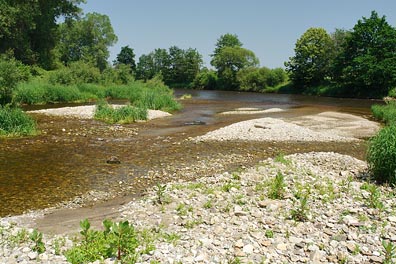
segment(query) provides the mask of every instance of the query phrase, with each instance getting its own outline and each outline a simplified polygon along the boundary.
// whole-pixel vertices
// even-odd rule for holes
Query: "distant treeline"
[[[136,60],[134,50],[128,46],[122,47],[113,64],[108,63],[109,53],[108,48],[116,43],[117,39],[108,16],[96,13],[83,14],[79,6],[85,0],[18,1],[4,0],[0,2],[0,47],[1,61],[21,66],[14,73],[0,73],[0,101],[4,101],[5,93],[11,89],[9,83],[42,77],[50,82],[70,85],[74,82],[97,83],[105,84],[113,82],[125,84],[132,80],[162,79],[165,84],[172,87],[253,91],[273,91],[335,95],[364,96],[383,96],[394,91],[396,79],[396,30],[386,22],[385,17],[380,17],[374,12],[367,18],[358,21],[353,30],[337,30],[331,34],[320,28],[309,28],[296,43],[295,54],[285,65],[287,70],[281,68],[271,69],[259,66],[259,62],[253,51],[246,49],[236,35],[227,33],[219,37],[215,44],[209,68],[203,66],[202,55],[194,48],[182,49],[176,46],[165,49],[158,48],[148,54],[144,54]],[[5,80],[11,74],[14,79],[12,82]],[[3,68],[8,69],[7,64],[3,64]]]

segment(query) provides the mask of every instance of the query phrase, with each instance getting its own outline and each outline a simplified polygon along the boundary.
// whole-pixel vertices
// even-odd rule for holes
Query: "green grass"
[[[13,96],[15,103],[32,105],[37,104],[58,103],[87,102],[105,99],[125,99],[130,100],[131,104],[137,108],[146,109],[161,110],[171,112],[181,109],[181,105],[174,99],[173,91],[166,86],[160,83],[146,83],[139,81],[135,81],[131,82],[127,85],[120,85],[114,84],[107,86],[103,86],[96,84],[89,84],[85,83],[81,84],[71,85],[52,84],[44,80],[37,79],[32,81],[19,84]]]
[[[117,123],[120,124],[130,123],[134,122],[138,120],[147,120],[148,116],[147,108],[142,108],[136,107],[129,105],[117,108],[114,108],[105,102],[102,101],[97,104],[95,113],[94,118],[111,124]]]
[[[392,185],[396,185],[396,125],[392,125],[383,128],[369,141],[369,145],[367,155],[367,161],[371,172],[375,180],[376,180],[380,183],[388,183]]]
[[[385,105],[373,105],[371,108],[373,114],[376,119],[382,121],[387,124],[390,125],[396,125],[396,103],[394,102],[389,102]]]
[[[0,106],[0,137],[7,137],[24,136],[33,135],[37,134],[36,123],[33,119],[19,108],[3,107]]]

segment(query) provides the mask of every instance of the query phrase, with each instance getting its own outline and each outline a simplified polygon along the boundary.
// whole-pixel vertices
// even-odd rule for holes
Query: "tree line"
[[[329,35],[324,28],[310,28],[298,39],[295,45],[295,54],[285,65],[294,89],[299,92],[318,93],[356,97],[380,97],[388,95],[396,95],[396,28],[388,24],[385,15],[381,17],[373,10],[369,18],[364,17],[358,21],[352,30],[337,29]]]
[[[70,84],[76,81],[93,82],[117,82],[126,83],[132,79],[146,81],[153,78],[162,79],[164,83],[171,87],[175,87],[253,91],[285,91],[285,87],[293,92],[300,93],[358,96],[381,96],[396,92],[396,29],[388,24],[385,18],[373,11],[370,17],[359,20],[352,30],[336,29],[331,35],[322,28],[309,28],[297,41],[295,47],[295,55],[285,63],[286,71],[282,68],[270,69],[266,67],[260,67],[259,61],[253,51],[245,48],[237,35],[227,33],[218,38],[211,55],[210,68],[204,67],[202,56],[195,48],[182,49],[174,45],[167,49],[159,48],[136,59],[134,50],[128,46],[122,47],[113,64],[108,63],[109,47],[116,43],[117,39],[108,16],[97,13],[83,14],[79,6],[86,0],[42,0],[28,1],[0,0],[0,60],[13,61],[11,65],[29,65],[31,75],[42,75],[50,70],[53,83]],[[16,80],[28,80],[25,67],[11,74],[8,66],[4,63],[3,68],[8,70],[7,76],[14,76]],[[3,80],[0,89],[4,90],[8,82]],[[23,76],[17,76],[22,72]],[[290,84],[285,86],[289,80]]]

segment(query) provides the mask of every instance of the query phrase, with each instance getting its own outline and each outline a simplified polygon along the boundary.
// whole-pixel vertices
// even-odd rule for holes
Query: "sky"
[[[111,54],[109,60],[113,61],[123,46],[128,46],[133,49],[136,56],[136,62],[142,54],[147,54],[157,48],[163,48],[167,49],[173,45],[183,49],[194,48],[203,56],[204,66],[210,67],[210,57],[220,36],[227,33],[236,34],[245,48],[253,51],[260,60],[260,65],[271,68],[284,67],[284,62],[294,55],[294,49],[296,41],[309,27],[322,27],[329,33],[334,32],[336,28],[343,29],[352,29],[359,19],[370,16],[373,9],[381,16],[385,15],[389,24],[396,27],[396,0],[250,0],[110,0],[87,0],[87,4],[81,4],[84,13],[95,12],[109,16],[114,30],[119,40],[110,50]]]

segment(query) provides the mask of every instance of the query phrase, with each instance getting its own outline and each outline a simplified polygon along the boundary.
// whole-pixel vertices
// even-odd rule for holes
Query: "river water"
[[[188,93],[192,95],[192,99],[182,101],[184,108],[173,116],[158,120],[121,126],[104,124],[94,120],[82,120],[59,117],[52,117],[36,114],[32,116],[38,121],[41,134],[37,137],[13,139],[0,139],[0,216],[15,215],[32,210],[50,207],[82,195],[92,190],[107,192],[114,191],[117,195],[139,194],[147,187],[159,181],[163,182],[180,177],[193,178],[216,172],[237,169],[244,166],[250,166],[265,158],[273,156],[280,152],[289,153],[311,151],[337,151],[363,159],[365,154],[365,143],[337,143],[299,143],[293,144],[270,142],[257,144],[245,142],[196,144],[185,140],[235,122],[264,116],[277,117],[289,117],[328,111],[334,111],[357,114],[366,117],[370,117],[370,106],[376,101],[366,100],[327,98],[291,95],[245,93],[220,91],[176,90],[176,96]],[[229,161],[218,170],[198,171],[184,176],[178,172],[189,166],[193,172],[197,160],[208,163],[216,158],[230,154],[249,157],[243,160]],[[249,115],[217,115],[221,112],[233,110],[242,107],[252,107],[266,109],[275,107],[288,110],[280,113]],[[121,164],[110,164],[106,162],[112,155],[120,158]],[[32,106],[30,109],[58,107],[66,105]]]

